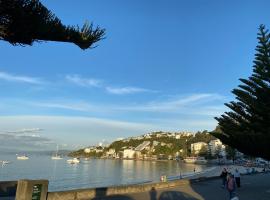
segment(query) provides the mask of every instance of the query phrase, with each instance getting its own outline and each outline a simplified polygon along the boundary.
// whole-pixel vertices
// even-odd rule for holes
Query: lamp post
[[[188,157],[188,148],[187,139],[185,140],[186,150],[186,157]]]

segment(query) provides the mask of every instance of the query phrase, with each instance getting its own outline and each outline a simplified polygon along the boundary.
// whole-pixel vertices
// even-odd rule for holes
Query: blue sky
[[[81,26],[86,19],[106,29],[106,38],[98,43],[98,47],[91,50],[83,51],[73,44],[50,42],[35,43],[30,47],[13,46],[0,40],[1,61],[0,66],[0,128],[0,137],[3,144],[20,143],[16,145],[25,148],[50,148],[57,143],[69,148],[74,148],[95,144],[103,140],[112,141],[117,138],[143,134],[152,131],[212,130],[217,124],[213,117],[218,116],[226,110],[224,103],[232,100],[231,90],[239,84],[239,77],[245,78],[251,75],[257,31],[260,24],[264,24],[269,28],[270,15],[268,9],[270,3],[266,1],[186,1],[170,0],[128,1],[124,0],[112,1],[95,0],[91,1],[62,1],[42,0],[41,2],[59,17],[64,24]]]

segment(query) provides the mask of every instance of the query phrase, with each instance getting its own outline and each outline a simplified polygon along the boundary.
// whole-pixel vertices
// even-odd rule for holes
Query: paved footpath
[[[126,195],[117,195],[91,199],[94,200],[229,200],[229,196],[227,190],[222,188],[220,179],[213,179],[215,180],[210,180],[194,183],[190,185],[174,188],[170,188],[159,190],[152,189],[152,191],[141,193],[134,193]],[[258,174],[242,176],[241,179],[242,188],[237,189],[237,195],[239,198],[239,200],[270,200],[270,173],[266,174]]]

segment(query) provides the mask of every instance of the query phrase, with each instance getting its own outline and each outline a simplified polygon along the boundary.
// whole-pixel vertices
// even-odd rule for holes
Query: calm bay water
[[[158,181],[161,175],[174,176],[179,176],[181,170],[181,174],[192,173],[195,167],[197,172],[204,170],[209,166],[201,165],[185,164],[181,162],[171,161],[144,161],[122,160],[96,159],[91,159],[87,161],[82,160],[82,162],[78,164],[69,164],[66,162],[67,158],[60,160],[51,160],[50,156],[40,155],[35,155],[29,156],[29,160],[17,160],[15,155],[0,155],[0,160],[10,160],[12,163],[2,166],[0,164],[0,181],[24,179],[49,179],[49,191],[57,191],[81,188],[103,187],[106,186],[139,183],[151,181]]]

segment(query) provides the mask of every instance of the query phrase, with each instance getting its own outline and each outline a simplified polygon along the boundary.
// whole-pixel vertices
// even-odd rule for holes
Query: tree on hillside
[[[0,39],[8,42],[14,45],[31,45],[35,41],[47,41],[70,42],[75,44],[82,49],[93,48],[93,44],[104,38],[105,30],[98,27],[94,28],[93,25],[86,22],[81,29],[77,26],[66,26],[62,24],[60,19],[56,17],[53,13],[40,3],[39,0],[0,0]]]
[[[199,156],[206,157],[208,156],[208,147],[206,146],[202,146],[202,147],[198,154]]]
[[[214,155],[215,158],[220,158],[221,156],[222,149],[221,145],[218,145],[215,150]]]
[[[214,118],[218,121],[220,131],[216,130],[211,133],[218,138],[224,143],[250,156],[261,157],[270,160],[270,153],[269,149],[270,141],[270,40],[269,42],[270,36],[264,25],[260,25],[257,39],[259,44],[257,45],[252,75],[247,79],[240,79],[241,83],[238,87],[231,92],[236,96],[236,100],[226,104],[224,104],[232,110],[225,113],[219,117]]]
[[[227,159],[230,159],[234,161],[236,156],[236,150],[233,148],[229,146],[227,146],[225,147],[226,155]]]

